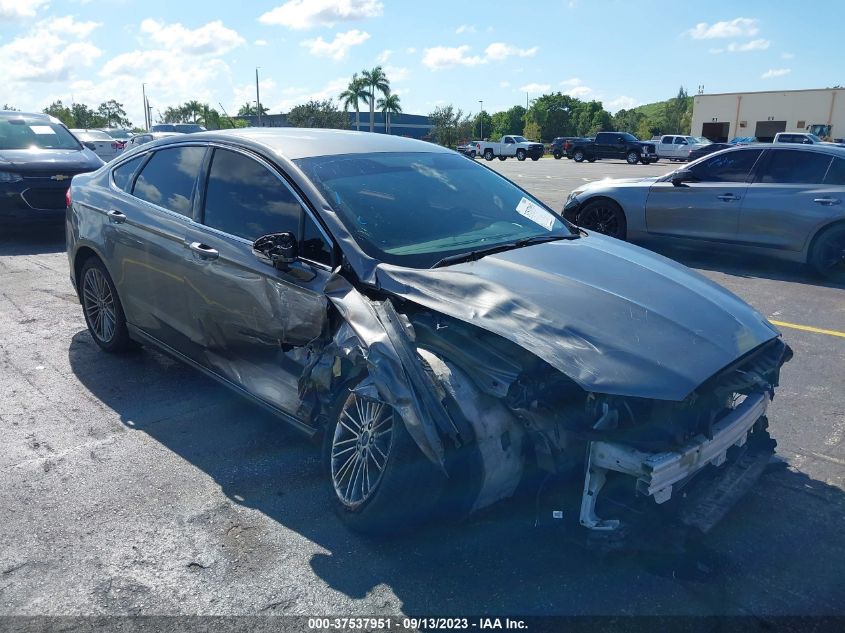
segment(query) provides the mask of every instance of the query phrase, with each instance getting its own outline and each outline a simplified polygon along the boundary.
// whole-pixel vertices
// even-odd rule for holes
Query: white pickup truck
[[[662,135],[664,136],[653,138],[651,141],[655,146],[658,157],[675,161],[685,161],[689,160],[689,155],[692,150],[701,145],[696,137],[681,135]]]
[[[535,161],[544,155],[544,147],[542,143],[532,142],[519,135],[506,135],[502,137],[500,142],[494,142],[484,141],[476,143],[476,155],[483,156],[486,160],[491,161],[495,156],[501,160],[505,160],[509,157],[515,157],[521,161],[530,158]]]

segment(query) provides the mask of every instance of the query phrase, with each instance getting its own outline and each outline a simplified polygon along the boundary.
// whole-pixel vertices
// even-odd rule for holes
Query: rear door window
[[[196,146],[181,147],[158,150],[145,166],[137,178],[133,190],[133,195],[141,199],[179,214],[190,217],[192,213],[192,201],[196,183],[206,151],[204,147]]]
[[[720,154],[695,165],[689,169],[701,182],[745,182],[750,172],[763,150],[759,149],[748,149]]]
[[[831,155],[809,151],[773,149],[767,163],[763,168],[757,180],[762,183],[791,184],[811,184],[824,182],[825,177],[831,162]]]

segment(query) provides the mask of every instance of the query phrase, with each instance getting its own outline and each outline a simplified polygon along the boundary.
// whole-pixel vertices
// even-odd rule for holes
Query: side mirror
[[[267,235],[260,237],[253,242],[253,251],[257,257],[281,271],[287,271],[298,256],[298,243],[294,234],[290,232],[281,232]]]
[[[675,172],[672,176],[671,181],[674,186],[680,186],[684,183],[689,182],[694,182],[698,180],[690,171],[685,169],[682,169]]]

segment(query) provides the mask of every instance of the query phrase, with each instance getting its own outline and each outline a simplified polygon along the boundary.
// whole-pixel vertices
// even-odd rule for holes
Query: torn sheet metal
[[[401,341],[400,323],[397,315],[390,304],[377,305],[358,292],[345,278],[337,275],[330,280],[326,288],[326,295],[352,329],[360,342],[371,379],[383,400],[399,412],[409,433],[425,455],[445,472],[445,450],[437,428],[437,417],[440,413],[433,402],[437,398],[428,389],[423,377],[414,374],[423,370],[418,358],[407,358],[408,353]],[[349,348],[349,341],[347,337],[345,345]]]
[[[554,242],[489,255],[477,261],[428,270],[406,268],[384,264],[377,266],[378,286],[385,291],[502,336],[543,359],[589,391],[627,396],[680,401],[713,374],[778,334],[765,318],[730,292],[672,261],[601,235],[587,239]]]

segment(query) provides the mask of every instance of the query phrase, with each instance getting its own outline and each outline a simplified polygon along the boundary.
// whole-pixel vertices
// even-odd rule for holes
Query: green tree
[[[305,104],[299,105],[291,109],[287,116],[289,123],[295,127],[345,129],[349,127],[348,115],[336,105],[332,99],[326,100],[311,100]]]
[[[487,137],[491,139],[496,139],[508,134],[516,134],[519,130],[524,129],[526,109],[520,105],[516,105],[506,111],[498,112],[492,115],[491,119],[492,129],[487,133]]]
[[[247,102],[238,109],[237,116],[257,116],[258,110],[254,103],[250,102]],[[261,104],[261,112],[262,116],[269,113],[269,108]]]
[[[75,127],[75,121],[71,109],[63,105],[61,99],[53,102],[50,106],[44,108],[43,112],[58,119],[67,127]]]
[[[91,108],[85,104],[80,103],[76,103],[71,106],[71,112],[73,120],[73,127],[78,128],[87,129],[105,127],[106,120]]]
[[[360,132],[360,107],[361,103],[367,103],[370,95],[369,90],[362,79],[355,73],[352,78],[346,89],[339,94],[339,99],[344,111],[348,111],[349,107],[354,108],[356,115],[356,130]]]
[[[368,101],[370,110],[370,132],[374,132],[374,114],[376,101],[375,92],[380,92],[386,97],[390,91],[390,86],[389,81],[381,66],[377,66],[371,70],[366,70],[362,71],[362,81],[369,91]]]
[[[537,122],[530,118],[526,123],[523,132],[523,136],[530,140],[540,140],[541,136],[541,130],[540,126]]]
[[[128,118],[122,104],[113,99],[108,101],[101,103],[97,111],[97,115],[105,121],[105,127],[110,127],[131,128],[132,124]]]
[[[182,107],[189,120],[189,122],[196,123],[198,118],[203,112],[203,104],[196,100],[191,100],[184,103]]]
[[[383,115],[385,123],[385,133],[390,134],[390,118],[391,114],[401,114],[402,112],[399,95],[392,93],[388,93],[376,103]]]
[[[437,106],[434,111],[429,114],[429,119],[432,125],[432,138],[439,144],[448,147],[454,147],[459,140],[468,138],[472,131],[472,122],[469,115],[465,115],[461,109],[455,109],[453,105]]]
[[[9,104],[4,103],[1,109],[5,111],[20,111],[19,109]]]

